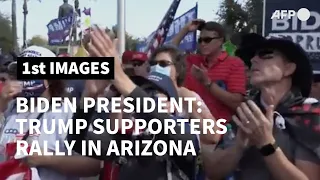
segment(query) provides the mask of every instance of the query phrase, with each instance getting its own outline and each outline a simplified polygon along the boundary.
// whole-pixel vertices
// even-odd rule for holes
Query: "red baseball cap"
[[[63,54],[59,54],[58,57],[72,57],[67,53],[61,53]]]
[[[123,54],[122,58],[123,62],[124,63],[128,63],[130,61],[134,60],[143,61],[143,62],[148,60],[148,57],[146,53],[139,52],[133,51],[125,51]]]

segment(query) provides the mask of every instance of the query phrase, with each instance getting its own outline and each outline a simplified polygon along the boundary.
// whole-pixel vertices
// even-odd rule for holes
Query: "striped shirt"
[[[245,95],[246,91],[246,81],[245,66],[242,60],[237,57],[229,56],[226,52],[222,52],[218,58],[215,64],[208,68],[207,72],[210,79],[215,82],[222,88],[223,88],[229,92],[235,93],[239,93]],[[189,55],[187,58],[187,72],[184,86],[190,90],[194,91],[199,94],[206,104],[214,117],[218,119],[221,118],[228,120],[230,120],[231,116],[234,112],[230,108],[225,105],[212,95],[206,87],[195,79],[191,73],[191,68],[193,64],[199,67],[203,64],[207,68],[207,64],[203,56],[199,55]]]

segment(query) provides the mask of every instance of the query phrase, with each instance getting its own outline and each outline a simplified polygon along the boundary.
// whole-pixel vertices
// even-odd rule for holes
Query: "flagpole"
[[[265,33],[265,27],[266,13],[266,0],[263,0],[263,17],[262,22],[263,20],[262,25],[262,36],[266,37],[264,36],[266,36]]]
[[[118,50],[121,58],[125,50],[125,16],[125,0],[118,0],[117,19],[117,30],[118,46]]]

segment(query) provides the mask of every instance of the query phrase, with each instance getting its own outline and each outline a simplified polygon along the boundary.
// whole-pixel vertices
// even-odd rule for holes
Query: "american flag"
[[[155,49],[162,45],[165,41],[167,34],[171,25],[173,21],[177,10],[180,3],[180,0],[173,0],[173,1],[167,12],[161,22],[156,31],[156,32],[151,39],[151,40],[147,45],[146,52],[148,55],[149,58],[152,53],[153,53]]]

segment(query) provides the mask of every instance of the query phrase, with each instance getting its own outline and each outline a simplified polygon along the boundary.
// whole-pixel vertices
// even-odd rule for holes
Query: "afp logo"
[[[301,21],[306,21],[310,18],[311,14],[311,12],[306,8],[300,8],[297,12],[294,10],[275,10],[272,15],[271,18],[272,20],[275,19],[279,20],[284,19],[290,19],[294,17],[296,17]]]

